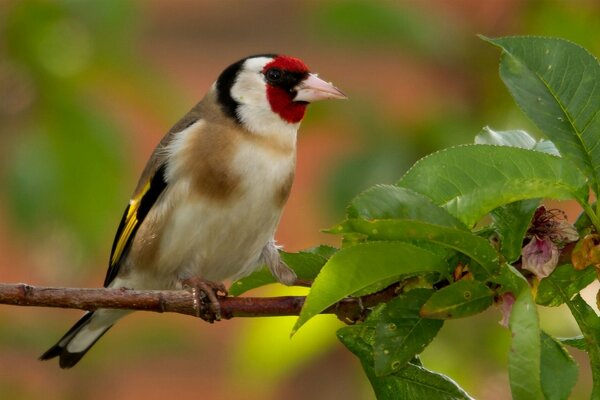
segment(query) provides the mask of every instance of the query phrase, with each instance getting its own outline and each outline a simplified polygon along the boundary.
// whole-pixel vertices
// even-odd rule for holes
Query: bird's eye
[[[270,68],[265,72],[265,76],[268,82],[273,83],[277,83],[281,81],[283,74],[281,70],[277,68]]]

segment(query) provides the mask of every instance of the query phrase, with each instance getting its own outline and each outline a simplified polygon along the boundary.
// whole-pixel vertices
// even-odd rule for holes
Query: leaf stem
[[[592,223],[596,228],[597,231],[600,231],[600,220],[591,205],[586,201],[581,201],[580,204],[590,219]],[[600,202],[597,202],[596,208],[599,209],[599,205],[598,205]]]

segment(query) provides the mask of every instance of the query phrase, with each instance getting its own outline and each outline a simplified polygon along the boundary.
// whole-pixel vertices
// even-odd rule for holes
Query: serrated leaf
[[[363,192],[354,198],[347,209],[347,215],[348,219],[363,219],[367,220],[380,219],[396,219],[419,220],[436,224],[464,229],[466,229],[462,223],[443,209],[433,203],[430,199],[423,195],[406,188],[390,185],[378,185]]]
[[[517,147],[527,149],[533,149],[536,143],[536,139],[523,130],[517,130],[497,131],[485,126],[479,134],[476,135],[474,143],[477,144],[484,144]]]
[[[541,377],[542,389],[546,400],[567,400],[577,380],[579,370],[577,364],[570,355],[564,348],[561,343],[542,331],[541,334]]]
[[[481,133],[478,134],[475,138],[475,144],[484,144],[506,146],[515,147],[543,152],[557,156],[561,156],[558,150],[552,142],[548,140],[537,140],[526,132],[522,130],[495,131],[488,127],[484,127]]]
[[[551,140],[541,140],[536,143],[536,144],[533,149],[534,150],[552,155],[557,156],[561,156],[559,151]]]
[[[490,213],[494,224],[494,229],[500,237],[500,250],[507,263],[514,263],[521,255],[521,250],[523,246],[523,240],[535,212],[541,201],[539,198],[519,201],[502,206],[494,210]]]
[[[557,267],[548,277],[541,280],[536,293],[535,303],[546,306],[555,307],[564,303],[566,299],[570,299],[581,290],[594,281],[596,277],[596,273],[594,268],[589,268],[582,270],[575,270],[571,264],[565,264]]]
[[[488,240],[473,234],[468,230],[431,224],[426,222],[411,220],[380,220],[368,221],[356,219],[347,221],[348,228],[366,235],[371,240],[396,240],[432,243],[456,250],[467,255],[476,261],[477,265],[471,265],[470,268],[477,279],[484,280],[495,274],[499,268],[498,255]]]
[[[402,368],[416,355],[422,352],[437,334],[443,325],[443,321],[427,319],[422,319],[418,311],[434,291],[430,289],[414,289],[388,302],[378,315],[368,318],[365,324],[375,324],[375,333],[373,349],[374,367],[375,375],[380,376],[387,375],[398,371]]]
[[[520,36],[491,39],[483,39],[501,48],[500,75],[516,102],[530,119],[552,140],[563,156],[596,182],[595,191],[600,180],[600,64],[596,58],[585,49],[569,41],[553,38]]]
[[[465,145],[446,149],[428,156],[418,161],[398,182],[399,186],[409,188],[430,198],[436,204],[441,206],[468,226],[472,226],[493,209],[516,201],[534,198],[575,199],[582,203],[587,200],[586,179],[579,170],[568,161],[558,157],[536,151],[504,146],[476,145]]]
[[[339,329],[337,333],[338,337],[343,344],[360,359],[366,374],[369,379],[378,400],[417,399],[456,400],[471,400],[472,398],[453,381],[444,375],[430,371],[421,366],[415,365],[410,363],[397,373],[381,377],[376,375],[373,368],[372,347],[363,339],[361,326],[350,326]]]
[[[447,273],[448,267],[439,255],[407,243],[391,242],[372,242],[363,243],[342,249],[330,258],[317,276],[307,297],[299,317],[293,329],[292,334],[300,328],[306,321],[343,298],[364,288],[394,276],[405,276],[433,272]]]
[[[441,289],[434,293],[422,307],[420,311],[420,315],[425,318],[448,319],[466,317],[482,312],[490,306],[493,302],[494,292],[481,282],[468,280],[463,279]]]
[[[296,253],[289,253],[281,251],[280,255],[282,259],[290,268],[294,270],[299,278],[306,280],[313,280],[328,259],[318,253],[329,254],[330,249],[320,249],[316,248]],[[270,271],[265,267],[233,283],[228,291],[232,296],[237,296],[249,290],[269,284],[276,283],[277,281]]]
[[[515,202],[499,207],[491,212],[490,214],[494,222],[494,230],[498,233],[500,240],[500,249],[507,262],[511,263],[515,261],[520,257],[523,244],[523,239],[536,209],[541,202],[541,199],[529,199]],[[533,150],[540,151],[559,156],[559,153],[552,142],[547,140],[537,140],[526,132],[521,130],[495,131],[488,127],[484,127],[481,133],[475,137],[475,144],[486,144],[516,147]]]

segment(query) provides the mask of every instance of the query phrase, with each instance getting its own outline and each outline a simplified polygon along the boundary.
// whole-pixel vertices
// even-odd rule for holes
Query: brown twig
[[[0,304],[23,306],[54,307],[93,310],[100,308],[125,309],[158,312],[171,312],[194,316],[198,315],[195,305],[194,297],[190,291],[182,290],[165,291],[97,288],[77,288],[37,287],[24,284],[0,284]],[[219,297],[222,318],[284,316],[298,315],[306,298],[301,296],[282,296],[280,297]],[[382,302],[388,301],[397,295],[397,285],[393,285],[377,293],[357,298],[344,299],[322,313],[335,314],[343,321],[352,322],[364,318],[366,309]]]

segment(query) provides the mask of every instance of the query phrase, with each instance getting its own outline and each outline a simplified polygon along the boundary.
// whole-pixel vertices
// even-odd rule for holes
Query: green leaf
[[[338,250],[337,248],[332,246],[326,245],[320,245],[315,247],[303,250],[299,253],[311,253],[328,259],[335,254]],[[293,260],[284,257],[287,257],[287,254],[297,254],[295,253],[291,253],[281,252],[285,262],[287,259],[291,264],[295,264]]]
[[[375,333],[373,349],[374,365],[374,371],[377,376],[387,375],[396,372],[402,368],[416,355],[422,352],[437,334],[443,325],[443,321],[421,318],[418,311],[434,291],[430,289],[413,289],[388,302],[379,313],[372,318],[368,318],[365,324],[375,324]]]
[[[578,374],[578,366],[571,356],[564,348],[561,343],[542,331],[541,333],[541,377],[542,389],[546,400],[557,400],[568,399],[571,392],[577,380]]]
[[[534,150],[545,153],[557,156],[560,156],[560,153],[552,141],[548,140],[541,140],[536,143],[536,144],[533,149]]]
[[[500,238],[500,250],[505,259],[509,263],[514,263],[521,255],[521,250],[523,246],[523,240],[535,212],[541,201],[540,199],[530,199],[514,202],[497,208],[490,213],[494,223],[494,229],[498,234]]]
[[[306,280],[313,280],[317,275],[320,270],[328,259],[320,254],[329,255],[332,248],[328,246],[324,246],[324,248],[319,247],[317,248],[297,253],[289,253],[280,251],[281,258],[290,268],[294,270],[299,278]],[[269,284],[276,283],[277,281],[270,271],[265,267],[233,283],[228,291],[232,296],[237,296],[249,290]]]
[[[514,294],[515,296],[522,291],[527,283],[522,276],[512,265],[506,263],[502,265],[499,274],[492,279],[492,281],[500,285],[501,289],[497,290],[498,293],[502,293],[509,292]]]
[[[459,251],[472,258],[478,264],[470,266],[472,272],[479,280],[485,280],[496,273],[499,266],[497,253],[488,240],[473,234],[467,230],[437,225],[415,220],[382,220],[368,221],[356,219],[346,221],[346,229],[361,233],[368,236],[369,240],[395,240],[421,242],[429,242]]]
[[[373,352],[372,345],[374,342],[374,331],[372,327],[362,324],[357,325],[346,326],[339,329],[336,333],[339,340],[354,354],[363,362],[363,366],[370,366],[372,369],[373,359]]]
[[[441,206],[468,226],[472,226],[488,213],[497,207],[520,200],[535,198],[576,199],[581,203],[585,203],[587,199],[586,178],[569,161],[544,153],[512,147],[483,145],[465,145],[446,149],[428,156],[418,161],[398,182],[399,186],[409,188],[430,198],[436,204]]]
[[[533,149],[536,143],[536,139],[531,136],[526,132],[521,130],[496,131],[486,126],[475,138],[474,144],[484,144],[517,147],[527,149]]]
[[[443,209],[435,204],[428,198],[409,189],[391,185],[378,185],[363,192],[354,198],[347,209],[347,215],[348,219],[364,219],[368,220],[379,219],[398,219],[419,220],[436,224],[441,225],[464,229],[467,229],[462,223]]]
[[[293,329],[292,335],[307,321],[314,316],[345,297],[377,282],[396,276],[407,276],[431,272],[447,273],[448,268],[440,255],[407,243],[383,242],[373,242],[357,244],[340,250],[328,260],[315,280],[305,302],[300,315]]]
[[[358,356],[369,379],[378,400],[417,399],[458,400],[473,399],[453,381],[447,377],[410,363],[404,368],[394,374],[380,377],[375,374],[373,367],[372,349],[362,336],[363,330],[361,326],[350,326],[339,329],[337,333],[339,340],[352,352]]]
[[[425,318],[445,319],[467,317],[482,312],[490,306],[493,302],[494,292],[480,281],[460,280],[435,292],[423,306],[420,311],[420,315]]]
[[[232,283],[228,291],[230,295],[234,296],[238,296],[252,289],[271,284],[276,282],[276,280],[266,266],[249,275]]]
[[[575,270],[571,264],[565,264],[558,267],[547,277],[541,280],[536,292],[536,303],[541,305],[554,307],[562,304],[567,300],[571,298],[584,288],[594,281],[596,277],[596,273],[594,268],[588,268],[581,270]]]
[[[491,212],[490,214],[494,222],[494,230],[498,233],[500,240],[500,249],[507,262],[511,263],[515,261],[520,257],[523,244],[523,239],[536,209],[542,200],[536,199],[529,199],[515,202],[499,207]],[[537,140],[526,132],[522,130],[495,131],[488,127],[484,127],[482,132],[475,137],[475,144],[485,144],[515,147],[539,151],[558,156],[560,155],[552,142],[547,140]]]
[[[584,237],[586,234],[590,233],[590,230],[593,225],[591,220],[584,210],[580,214],[574,224],[576,230],[580,233],[580,237]],[[592,209],[597,207],[595,200],[591,205]]]
[[[541,346],[539,322],[536,307],[529,286],[526,281],[514,268],[507,266],[506,272],[514,275],[515,281],[518,291],[512,290],[516,298],[511,311],[509,325],[512,335],[512,342],[509,357],[509,373],[512,395],[514,400],[531,400],[544,399],[541,384]]]
[[[429,399],[444,400],[473,399],[452,380],[446,376],[412,364],[409,365],[396,374],[387,376],[383,378],[374,378],[371,373],[366,373],[372,384],[378,400],[391,399],[389,400],[406,399]]]
[[[558,150],[552,142],[548,140],[537,140],[526,132],[521,130],[495,131],[488,127],[484,127],[481,133],[478,134],[475,138],[475,144],[483,144],[507,146],[540,151],[557,156],[561,156]]]
[[[500,76],[518,105],[553,142],[563,156],[596,182],[595,191],[600,180],[600,64],[596,58],[582,47],[563,39],[521,36],[492,39],[483,39],[501,48]]]
[[[584,337],[586,345],[586,349],[589,357],[593,381],[593,386],[592,393],[590,398],[595,399],[600,398],[600,319],[593,309],[587,304],[579,294],[571,299],[565,298],[563,299],[568,306],[578,325]]]
[[[585,339],[583,335],[578,336],[566,338],[555,338],[562,344],[564,344],[580,350],[588,352],[587,351],[587,345]]]

